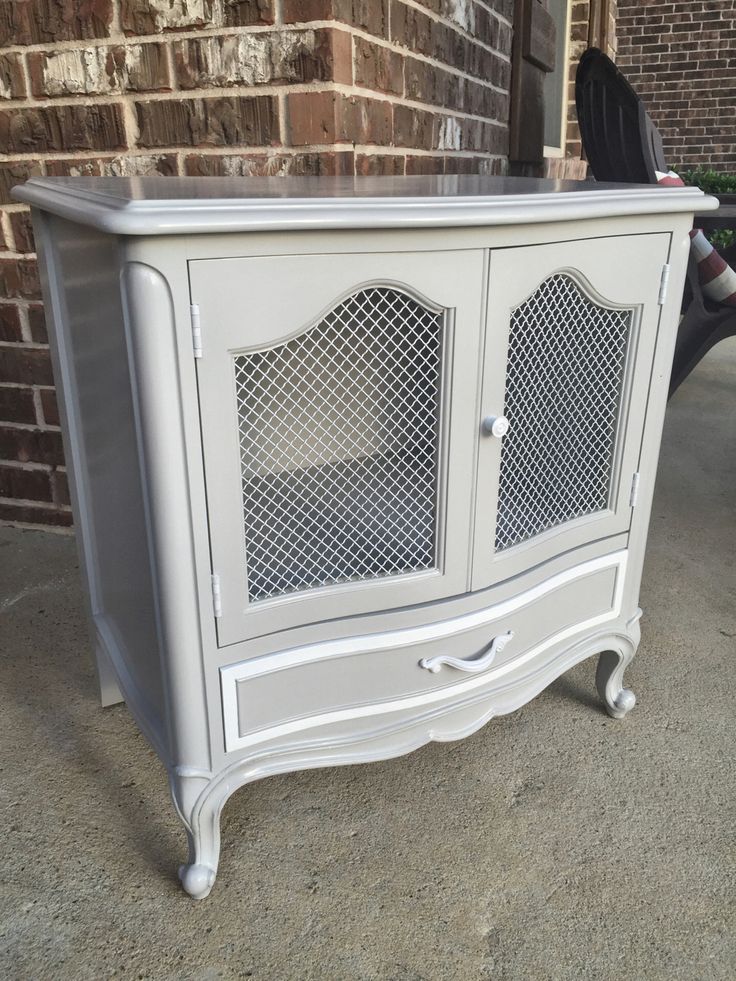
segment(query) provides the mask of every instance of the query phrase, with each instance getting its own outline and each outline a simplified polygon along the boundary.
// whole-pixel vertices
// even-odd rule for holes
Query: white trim
[[[620,616],[628,551],[622,550],[610,555],[602,556],[562,572],[528,590],[494,606],[437,623],[307,645],[241,662],[220,669],[222,704],[226,751],[230,752],[302,730],[323,725],[413,708],[461,695],[519,668],[550,647],[567,639],[584,630],[591,629]],[[240,736],[237,686],[240,681],[320,660],[406,647],[456,635],[503,618],[568,583],[607,568],[617,568],[614,599],[610,610],[564,629],[518,657],[475,678],[438,690],[392,700],[328,712],[287,722]]]

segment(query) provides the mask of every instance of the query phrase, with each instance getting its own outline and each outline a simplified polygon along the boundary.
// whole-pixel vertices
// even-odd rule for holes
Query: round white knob
[[[509,423],[507,417],[502,416],[489,416],[483,419],[482,424],[482,430],[485,435],[489,435],[498,438],[502,438],[509,431]]]

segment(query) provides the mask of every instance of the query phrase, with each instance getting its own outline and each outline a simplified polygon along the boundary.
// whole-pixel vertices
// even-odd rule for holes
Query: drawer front
[[[489,608],[431,624],[308,645],[245,661],[220,669],[226,750],[231,751],[289,734],[335,722],[415,708],[451,700],[504,681],[505,677],[560,643],[619,616],[627,552],[618,552],[576,566],[517,596]]]

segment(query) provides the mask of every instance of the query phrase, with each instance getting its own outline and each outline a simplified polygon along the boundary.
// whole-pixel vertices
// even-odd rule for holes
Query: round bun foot
[[[608,706],[608,711],[611,716],[618,719],[622,718],[636,705],[636,696],[632,690],[625,688],[619,692],[614,701],[613,706]]]
[[[210,892],[215,880],[216,872],[208,866],[202,864],[180,865],[179,872],[179,878],[185,891],[193,898],[199,900],[206,898]]]

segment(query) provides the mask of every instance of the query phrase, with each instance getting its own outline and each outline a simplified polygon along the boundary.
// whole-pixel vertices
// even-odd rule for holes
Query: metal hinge
[[[635,472],[632,477],[629,504],[630,507],[635,507],[637,503],[640,480],[640,472]]]
[[[668,287],[670,268],[670,264],[664,264],[662,268],[659,290],[658,297],[658,305],[663,305],[665,301]]]
[[[191,304],[190,309],[192,334],[193,354],[195,358],[202,358],[202,339],[200,317],[200,310],[198,304]]]
[[[212,573],[211,582],[214,617],[219,619],[222,615],[222,608],[220,582],[220,576]]]

